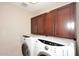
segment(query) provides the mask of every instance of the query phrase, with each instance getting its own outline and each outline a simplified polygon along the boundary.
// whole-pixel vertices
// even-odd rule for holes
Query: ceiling
[[[27,12],[35,14],[38,14],[46,11],[46,12],[50,10],[52,10],[56,8],[60,7],[67,4],[72,3],[70,2],[39,2],[35,3],[27,2],[15,2],[11,4],[14,4],[22,8],[26,9]]]

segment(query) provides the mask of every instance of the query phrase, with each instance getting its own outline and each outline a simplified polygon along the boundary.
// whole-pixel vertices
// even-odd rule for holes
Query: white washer
[[[35,57],[36,55],[39,56],[75,56],[76,47],[75,42],[74,40],[67,39],[63,38],[51,37],[47,37],[45,38],[41,38],[37,39],[37,41],[35,43],[35,47],[34,51],[35,49],[34,53]]]

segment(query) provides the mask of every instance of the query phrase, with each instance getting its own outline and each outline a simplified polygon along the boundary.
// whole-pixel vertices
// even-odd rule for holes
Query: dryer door
[[[30,51],[27,45],[28,44],[23,44],[22,47],[22,52],[23,56],[30,56]]]

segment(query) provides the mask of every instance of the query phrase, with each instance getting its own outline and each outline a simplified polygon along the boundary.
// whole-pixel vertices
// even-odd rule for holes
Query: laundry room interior
[[[79,56],[79,2],[0,2],[0,56]]]

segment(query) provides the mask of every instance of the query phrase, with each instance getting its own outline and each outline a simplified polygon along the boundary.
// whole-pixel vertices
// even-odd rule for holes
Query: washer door
[[[40,56],[50,56],[50,55],[44,52],[41,52],[37,55]]]
[[[23,56],[30,56],[30,51],[27,44],[23,44],[22,47],[22,52]]]

